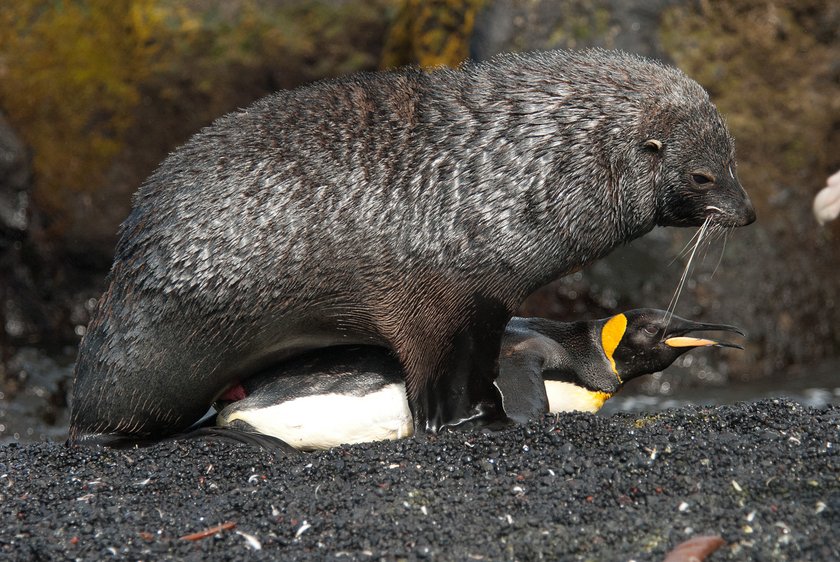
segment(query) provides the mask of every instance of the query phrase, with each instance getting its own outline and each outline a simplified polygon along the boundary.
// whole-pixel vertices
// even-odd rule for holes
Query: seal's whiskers
[[[716,223],[711,225],[706,235],[705,242],[705,246],[703,256],[703,260],[704,262],[714,242],[718,239],[725,235],[727,229]]]
[[[696,240],[692,249],[687,263],[684,269],[676,290],[668,306],[666,313],[666,330],[672,318],[678,301],[688,276],[698,249],[705,238],[709,228],[711,218],[709,216],[702,225],[695,236]]]
[[[697,238],[700,234],[702,229],[698,229],[686,243],[683,247],[671,261],[668,265],[671,265],[679,259],[683,257],[691,251],[692,251],[692,248],[696,247]]]
[[[731,228],[721,227],[722,233],[723,241],[719,257],[714,269],[711,275],[713,278],[722,261],[725,251],[728,236],[732,229]]]

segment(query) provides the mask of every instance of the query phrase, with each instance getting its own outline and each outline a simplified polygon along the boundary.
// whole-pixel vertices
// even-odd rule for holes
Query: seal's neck
[[[655,226],[655,187],[651,178],[634,171],[634,162],[609,161],[610,155],[600,153],[597,147],[572,157],[548,143],[541,152],[551,154],[552,158],[543,158],[538,164],[503,171],[503,176],[509,178],[510,199],[517,202],[504,239],[498,243],[516,248],[514,255],[520,258],[515,268],[532,280],[530,291],[605,256],[615,248],[647,233]]]

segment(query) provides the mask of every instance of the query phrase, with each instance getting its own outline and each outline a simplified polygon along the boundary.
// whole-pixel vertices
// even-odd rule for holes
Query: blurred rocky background
[[[13,433],[26,440],[61,435],[74,351],[107,275],[120,222],[129,212],[132,193],[167,153],[213,119],[273,91],[340,74],[409,64],[456,65],[467,57],[483,60],[503,51],[599,46],[636,52],[677,65],[705,86],[727,119],[738,146],[740,178],[757,206],[758,222],[727,237],[700,251],[701,258],[675,311],[682,317],[741,325],[749,334],[745,352],[699,352],[688,355],[667,373],[641,381],[637,390],[655,394],[704,387],[725,393],[733,384],[837,387],[838,323],[840,221],[821,229],[810,214],[811,199],[840,164],[840,4],[832,0],[619,1],[615,0],[201,0],[21,0],[0,5],[0,439]],[[526,302],[522,313],[565,319],[601,317],[618,310],[644,306],[666,308],[687,260],[679,253],[694,232],[659,229],[592,267],[546,287]]]

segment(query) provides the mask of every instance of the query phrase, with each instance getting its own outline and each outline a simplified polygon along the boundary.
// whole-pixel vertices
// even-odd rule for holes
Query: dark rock
[[[0,111],[0,249],[6,247],[10,240],[20,239],[28,226],[28,215],[31,186],[31,174],[28,156],[24,144]]]

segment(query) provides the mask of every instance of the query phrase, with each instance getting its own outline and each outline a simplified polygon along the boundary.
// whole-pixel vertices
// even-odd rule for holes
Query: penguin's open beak
[[[741,345],[732,343],[719,341],[711,339],[688,336],[687,334],[691,332],[702,331],[724,331],[736,333],[742,336],[746,336],[744,332],[738,328],[733,326],[721,324],[709,324],[684,321],[678,321],[675,317],[672,323],[667,330],[663,342],[667,345],[674,348],[683,347],[705,347],[710,346],[743,349]]]

